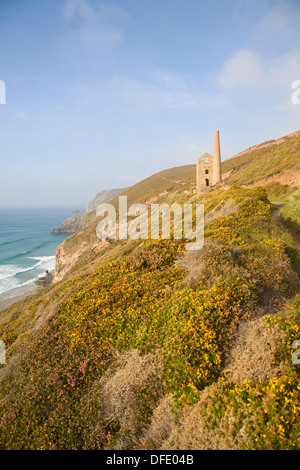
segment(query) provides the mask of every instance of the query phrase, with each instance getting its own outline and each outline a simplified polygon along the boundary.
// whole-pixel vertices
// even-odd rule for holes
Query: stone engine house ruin
[[[214,154],[213,156],[208,153],[206,153],[200,157],[197,161],[196,168],[196,190],[198,193],[207,191],[212,186],[222,181],[221,164],[220,146],[219,131],[215,131],[214,150]]]

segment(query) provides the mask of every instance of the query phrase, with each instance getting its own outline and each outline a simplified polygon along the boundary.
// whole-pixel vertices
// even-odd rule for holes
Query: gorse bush
[[[269,288],[287,292],[294,280],[291,265],[264,191],[235,188],[217,196],[234,198],[240,206],[235,213],[214,220],[206,229],[206,244],[201,255],[202,269],[196,282],[191,285],[184,282],[187,273],[174,262],[184,254],[185,240],[150,240],[137,243],[132,251],[118,260],[108,263],[92,275],[82,276],[77,283],[73,280],[62,285],[66,297],[41,329],[32,334],[26,344],[15,376],[8,375],[1,385],[4,398],[1,402],[0,445],[3,449],[79,449],[139,448],[156,407],[165,396],[172,396],[173,410],[177,413],[197,403],[204,389],[218,382],[224,363],[232,345],[236,330],[241,321],[252,318]],[[254,420],[251,429],[270,440],[270,446],[278,444],[274,437],[258,424],[265,415],[254,411],[249,400],[273,393],[268,412],[285,403],[272,385],[264,386],[235,385],[220,383],[220,393],[224,393],[212,422],[216,426],[227,406],[234,410],[247,405],[245,416]],[[141,370],[147,359],[155,357],[155,363],[143,380],[135,382],[133,376],[135,356]],[[278,382],[289,400],[298,400],[298,391],[290,398],[295,382],[293,377]],[[213,400],[206,407],[209,416],[214,416],[212,411],[216,406]],[[291,442],[298,437],[287,430],[286,439]],[[108,400],[112,390],[116,391],[116,403]],[[125,365],[117,361],[119,356],[128,358]],[[236,426],[237,432],[242,425],[242,414]],[[280,424],[274,419],[274,428]]]
[[[168,437],[162,444],[162,449],[237,449],[260,450],[300,450],[300,432],[298,424],[300,416],[300,401],[299,366],[293,366],[291,359],[293,350],[291,346],[294,340],[300,338],[300,304],[298,296],[290,307],[291,313],[287,313],[283,316],[263,316],[259,322],[251,322],[256,330],[261,336],[263,323],[265,324],[264,333],[265,348],[269,345],[276,346],[273,351],[267,349],[257,354],[256,375],[263,361],[270,361],[262,372],[262,377],[268,380],[244,378],[235,382],[230,378],[236,375],[236,371],[230,370],[229,379],[220,378],[205,390],[195,405],[191,407],[182,423],[173,425]],[[251,352],[250,348],[258,348],[260,344],[251,334],[248,339],[250,345],[246,344],[239,357],[241,361],[248,360],[247,354]],[[253,374],[254,370],[249,370],[249,364],[238,364],[236,358],[228,365],[239,369],[237,376]],[[270,371],[276,372],[276,376],[267,377]],[[255,368],[252,357],[250,367]],[[242,339],[247,343],[247,337],[243,335]],[[272,337],[268,339],[268,330]]]
[[[204,425],[215,433],[215,441],[222,439],[227,444],[227,448],[251,449],[262,450],[269,449],[285,450],[300,449],[300,433],[298,424],[300,415],[300,385],[297,377],[288,375],[277,378],[271,378],[266,386],[258,382],[251,382],[247,380],[240,384],[235,384],[228,382],[220,381],[217,386],[201,404],[201,413],[204,418]]]

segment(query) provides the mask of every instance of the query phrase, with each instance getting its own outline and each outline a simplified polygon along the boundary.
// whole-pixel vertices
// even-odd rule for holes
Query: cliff
[[[57,227],[53,229],[51,233],[55,234],[64,233],[68,233],[72,234],[80,230],[85,226],[86,220],[85,214],[77,214],[70,217],[64,221],[60,227]]]
[[[299,366],[294,360],[293,342],[300,337],[300,236],[300,186],[280,183],[279,178],[285,171],[299,171],[300,146],[297,135],[279,144],[247,152],[223,164],[232,176],[203,194],[195,194],[195,165],[173,168],[153,175],[125,191],[130,204],[140,202],[149,207],[151,203],[205,204],[205,244],[201,250],[185,251],[185,240],[120,240],[100,241],[96,235],[97,218],[94,211],[86,213],[86,227],[65,239],[58,249],[55,281],[0,313],[0,341],[5,341],[7,365],[0,365],[0,449],[89,450],[224,450],[300,450],[299,429],[300,411]],[[253,186],[263,179],[266,183],[263,188]],[[110,203],[117,205],[116,196]]]
[[[85,210],[86,213],[88,213],[96,210],[99,205],[103,204],[108,202],[126,190],[128,188],[117,188],[119,189],[114,189],[104,190],[98,193],[97,194],[93,200],[88,204]]]
[[[95,197],[87,206],[84,214],[77,214],[70,217],[63,222],[61,226],[53,229],[51,233],[56,234],[62,233],[67,234],[73,234],[81,230],[86,226],[90,224],[93,217],[89,215],[95,211],[100,204],[106,203],[127,189],[128,188],[120,188],[114,189],[104,190],[98,193]]]

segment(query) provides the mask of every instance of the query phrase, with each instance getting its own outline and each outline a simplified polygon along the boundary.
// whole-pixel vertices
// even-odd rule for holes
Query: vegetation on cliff
[[[203,196],[186,193],[186,187],[160,195],[159,201],[204,202],[208,212],[230,200],[234,202],[235,212],[213,219],[206,227],[204,249],[188,258],[184,252],[184,240],[116,241],[98,253],[86,251],[64,280],[23,302],[27,309],[17,315],[17,304],[9,309],[0,326],[1,337],[10,345],[8,366],[2,368],[0,415],[0,448],[7,449],[136,449],[154,448],[203,449],[207,448],[300,449],[300,437],[296,426],[300,413],[299,367],[291,362],[291,343],[300,336],[299,279],[299,253],[289,232],[274,219],[265,189],[236,187],[226,190],[219,188]],[[259,327],[266,341],[251,367],[262,371],[257,377],[252,375],[245,363],[237,361],[234,365],[238,379],[230,371],[241,328],[245,325],[255,325],[259,318],[263,322]],[[192,278],[188,275],[194,261],[198,266],[198,274]]]

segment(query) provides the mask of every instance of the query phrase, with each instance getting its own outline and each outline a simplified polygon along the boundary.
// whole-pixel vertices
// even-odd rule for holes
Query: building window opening
[[[205,179],[205,183],[208,188],[209,185],[209,179]]]
[[[205,174],[209,174],[209,170],[207,168],[205,171]]]

